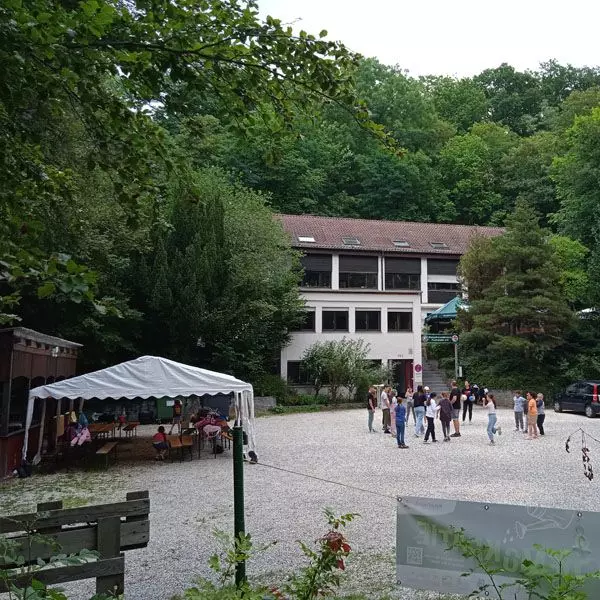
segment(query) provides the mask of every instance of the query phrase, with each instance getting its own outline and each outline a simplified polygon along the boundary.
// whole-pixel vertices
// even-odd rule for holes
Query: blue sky
[[[574,0],[559,3],[552,0],[504,0],[500,3],[481,0],[418,0],[410,2],[402,0],[263,0],[258,0],[262,16],[269,14],[286,22],[296,22],[295,27],[316,34],[323,29],[327,29],[330,38],[343,41],[348,47],[366,56],[374,56],[387,65],[397,64],[414,75],[437,74],[468,76],[506,61],[519,69],[535,69],[540,62],[552,58],[578,66],[600,64],[600,45],[597,32],[600,15],[600,2],[592,0]]]

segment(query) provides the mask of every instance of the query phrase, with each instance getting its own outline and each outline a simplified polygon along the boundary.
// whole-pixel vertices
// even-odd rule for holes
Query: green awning
[[[443,306],[428,315],[424,321],[426,325],[437,321],[449,321],[456,318],[458,308],[465,308],[465,307],[460,296],[456,296]]]

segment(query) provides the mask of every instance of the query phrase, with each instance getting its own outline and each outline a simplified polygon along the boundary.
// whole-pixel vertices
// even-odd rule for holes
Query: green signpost
[[[459,336],[456,334],[449,334],[429,333],[427,334],[423,334],[423,341],[427,343],[450,343],[454,344],[455,366],[455,376],[458,380],[459,373],[458,362],[458,348]]]

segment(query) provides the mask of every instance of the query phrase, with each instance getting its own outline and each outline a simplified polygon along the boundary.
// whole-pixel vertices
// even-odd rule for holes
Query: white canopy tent
[[[184,397],[223,394],[235,394],[236,424],[242,426],[248,437],[248,450],[255,450],[256,445],[254,425],[254,401],[252,385],[231,376],[175,362],[164,358],[151,356],[142,357],[91,373],[31,389],[29,393],[23,456],[26,457],[28,442],[28,434],[32,419],[36,399],[59,399],[66,398],[71,400],[106,399],[165,397]],[[44,416],[42,416],[42,423],[35,462],[39,461],[42,447]],[[42,407],[42,415],[45,415],[45,403]]]

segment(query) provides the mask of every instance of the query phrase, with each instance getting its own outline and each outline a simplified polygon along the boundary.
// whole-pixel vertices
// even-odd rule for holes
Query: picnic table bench
[[[167,438],[171,451],[178,450],[180,456],[180,460],[183,461],[184,453],[184,449],[188,450],[190,455],[190,459],[194,458],[193,457],[193,449],[194,443],[192,435],[184,435],[180,436],[172,435],[168,435]],[[171,461],[173,461],[174,452],[171,456]]]
[[[109,458],[112,454],[115,464],[117,460],[117,454],[118,442],[114,441],[112,442],[107,442],[96,451],[96,456],[100,456],[104,458],[104,463],[105,467],[108,467]]]
[[[148,491],[128,493],[125,502],[65,509],[60,501],[38,504],[36,513],[0,517],[0,535],[8,534],[16,546],[14,554],[25,558],[24,567],[34,568],[28,573],[16,564],[5,564],[2,568],[8,571],[8,577],[0,580],[0,593],[8,592],[10,586],[27,587],[33,578],[47,585],[96,578],[96,594],[124,594],[125,559],[123,551],[146,547],[149,541],[150,529],[149,519],[150,503]],[[59,554],[69,555],[78,553],[83,550],[92,550],[98,552],[98,558],[93,560],[88,557],[79,564],[62,565],[55,563],[49,568],[36,568],[39,559],[46,561]]]
[[[138,422],[128,422],[122,429],[125,433],[126,438],[136,436],[137,438],[137,427],[138,427],[140,423]]]

